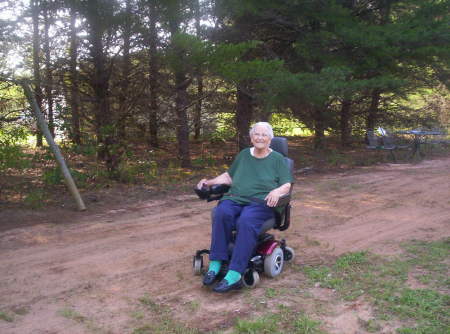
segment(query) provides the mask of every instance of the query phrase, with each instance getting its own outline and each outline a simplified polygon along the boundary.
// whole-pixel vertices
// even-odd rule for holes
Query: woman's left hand
[[[268,207],[275,207],[277,204],[279,199],[283,194],[278,188],[273,190],[265,197],[265,199]]]
[[[275,207],[277,205],[279,200],[283,195],[288,194],[291,188],[291,183],[286,183],[281,186],[272,190],[265,198],[267,206],[271,207]]]

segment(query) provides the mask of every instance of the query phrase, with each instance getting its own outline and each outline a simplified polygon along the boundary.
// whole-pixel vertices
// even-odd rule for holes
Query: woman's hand
[[[280,197],[288,193],[289,193],[291,185],[290,183],[287,183],[277,188],[272,190],[265,198],[268,207],[275,207],[277,204]]]
[[[205,179],[201,179],[197,185],[198,190],[199,189],[201,189],[205,186],[208,186],[207,179],[203,178]]]
[[[232,179],[228,173],[226,172],[212,179],[201,179],[197,185],[197,188],[200,189],[205,186],[209,187],[210,186],[218,184],[226,184],[231,185],[232,181]]]
[[[284,193],[279,190],[279,188],[275,188],[277,189],[272,190],[265,198],[267,205],[267,206],[271,207],[275,207],[277,204],[279,199]]]

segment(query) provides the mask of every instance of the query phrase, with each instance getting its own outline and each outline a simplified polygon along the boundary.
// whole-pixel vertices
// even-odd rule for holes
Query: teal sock
[[[233,270],[229,270],[224,278],[226,281],[227,279],[228,284],[232,285],[233,284],[237,282],[241,279],[241,274],[238,272]]]
[[[213,271],[216,275],[220,270],[222,261],[218,260],[213,260],[209,262],[209,267],[208,271]]]

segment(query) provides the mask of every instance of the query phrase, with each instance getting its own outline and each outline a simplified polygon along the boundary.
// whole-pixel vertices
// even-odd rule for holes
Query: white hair
[[[260,126],[265,127],[268,132],[268,134],[271,140],[274,136],[272,126],[267,122],[256,122],[251,128],[249,132],[249,133],[251,137],[253,133],[255,128],[258,126]]]

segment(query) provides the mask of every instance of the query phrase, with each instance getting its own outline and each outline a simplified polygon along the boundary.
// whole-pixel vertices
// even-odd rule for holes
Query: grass
[[[168,334],[166,333],[175,334],[195,334],[200,333],[195,329],[191,329],[179,324],[177,324],[172,321],[168,321],[166,322],[146,324],[139,327],[133,330],[131,334]]]
[[[423,282],[438,288],[442,286],[449,290],[450,286],[450,279],[448,273],[448,263],[446,264],[440,260],[446,257],[448,260],[450,244],[450,238],[441,242],[429,243],[421,241],[414,241],[402,246],[408,251],[408,258],[407,262],[412,266],[419,268],[422,273],[417,278]]]
[[[12,322],[14,321],[14,317],[6,312],[2,311],[0,311],[0,320],[2,320],[8,322]]]
[[[201,305],[199,301],[193,300],[188,303],[188,308],[191,312],[195,312],[194,313],[198,311]]]
[[[325,334],[320,328],[320,322],[309,318],[308,316],[300,312],[295,312],[285,306],[279,305],[279,311],[274,313],[262,316],[254,319],[246,320],[238,320],[234,327],[233,334],[313,334]]]
[[[61,316],[65,318],[70,319],[76,322],[82,323],[86,321],[88,319],[73,309],[68,307],[67,307],[62,309],[57,313]]]
[[[333,265],[314,267],[304,267],[303,271],[311,284],[318,284],[322,287],[334,289],[343,300],[354,300],[361,298],[373,304],[376,319],[365,322],[364,326],[367,330],[376,331],[382,322],[398,321],[404,324],[397,329],[397,333],[406,334],[436,334],[448,333],[450,329],[450,319],[449,312],[450,298],[448,294],[449,283],[448,274],[448,258],[450,251],[450,239],[434,242],[415,241],[403,245],[405,252],[400,258],[392,258],[388,259],[365,252],[348,253],[338,258]],[[429,279],[422,281],[430,286],[424,288],[412,288],[407,286],[409,274],[416,272],[420,267],[420,275],[425,275]]]
[[[83,315],[74,309],[70,307],[65,307],[57,312],[58,315],[83,325],[83,326],[91,332],[98,334],[107,333],[109,333],[109,331],[102,328],[95,324],[94,320],[91,319]]]
[[[167,333],[180,334],[196,334],[200,332],[197,329],[188,327],[174,319],[171,312],[170,308],[167,306],[157,302],[151,298],[152,297],[147,294],[138,299],[139,305],[137,311],[133,312],[132,316],[139,324],[132,330],[131,334],[163,334]],[[188,304],[189,312],[195,312],[200,306],[199,302],[193,301]]]

